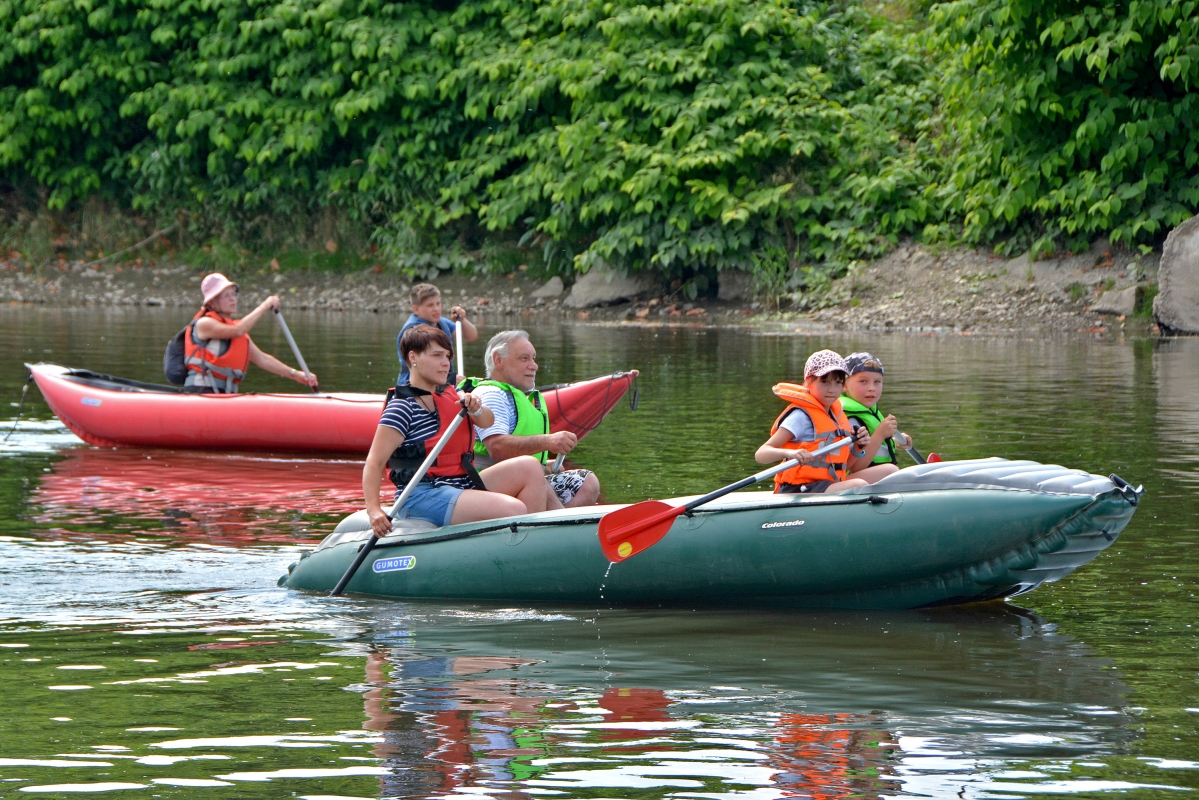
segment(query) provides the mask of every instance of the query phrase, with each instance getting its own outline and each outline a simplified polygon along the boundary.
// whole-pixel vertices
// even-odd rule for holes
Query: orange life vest
[[[205,316],[229,325],[235,324],[234,320],[224,317],[211,309],[202,308],[195,316],[189,326],[184,340],[186,365],[189,370],[210,377],[213,387],[224,393],[235,393],[239,384],[245,375],[250,355],[250,337],[246,334],[229,339],[200,339],[195,334],[196,323]]]
[[[773,393],[790,404],[776,420],[771,430],[772,437],[786,416],[797,408],[806,412],[812,421],[817,439],[807,442],[790,441],[780,446],[785,449],[814,451],[843,437],[851,435],[850,424],[838,400],[833,403],[831,413],[802,385],[782,383],[773,386]],[[850,447],[846,445],[839,449],[819,457],[809,464],[795,466],[775,476],[775,493],[783,484],[800,485],[826,480],[837,482],[845,480]]]
[[[409,482],[428,454],[436,445],[462,407],[459,403],[459,394],[453,386],[447,384],[433,393],[405,384],[395,387],[391,396],[416,398],[422,396],[431,397],[438,415],[439,425],[437,432],[425,440],[406,440],[393,453],[388,462],[392,482],[399,488]],[[426,473],[424,480],[432,480],[439,477],[457,477],[470,476],[478,488],[483,488],[473,466],[475,430],[469,419],[461,424],[438,456],[437,461]]]

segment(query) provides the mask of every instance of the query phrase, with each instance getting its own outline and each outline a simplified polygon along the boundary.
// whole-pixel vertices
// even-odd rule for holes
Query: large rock
[[[531,296],[535,299],[543,299],[548,300],[555,299],[561,296],[566,289],[562,280],[559,276],[553,276],[542,286],[533,292]]]
[[[607,304],[631,298],[654,289],[654,284],[648,277],[641,275],[630,276],[608,269],[593,268],[575,282],[571,292],[564,301],[564,305],[571,308],[585,308]]]
[[[731,302],[747,299],[752,296],[751,276],[745,272],[737,270],[728,270],[718,274],[718,300]]]
[[[1116,315],[1131,316],[1135,311],[1137,295],[1137,286],[1132,286],[1122,290],[1104,292],[1088,310],[1092,312]]]
[[[1162,329],[1171,332],[1193,334],[1199,334],[1199,215],[1186,221],[1170,232],[1165,242],[1158,272],[1159,288],[1154,303],[1154,315]]]

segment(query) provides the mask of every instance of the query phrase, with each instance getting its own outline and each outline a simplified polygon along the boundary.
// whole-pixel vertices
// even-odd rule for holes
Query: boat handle
[[[1143,486],[1132,487],[1129,483],[1114,473],[1108,476],[1117,489],[1128,502],[1133,506],[1138,506],[1141,495],[1145,492]]]

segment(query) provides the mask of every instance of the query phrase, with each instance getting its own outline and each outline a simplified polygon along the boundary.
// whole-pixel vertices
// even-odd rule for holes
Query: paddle
[[[274,312],[284,334],[286,339],[290,346],[303,372],[307,378],[311,379],[311,374],[301,353],[280,311],[277,308]],[[309,386],[314,393],[319,393],[319,386]]]
[[[907,438],[911,445],[904,448],[905,452],[918,464],[933,463],[938,463],[943,460],[936,452],[930,453],[927,459],[916,449],[910,437]]]
[[[601,548],[605,556],[614,564],[625,560],[649,548],[667,533],[677,517],[711,501],[775,475],[799,464],[799,459],[791,458],[765,470],[745,478],[680,506],[671,506],[656,500],[648,500],[607,513],[599,520],[598,533]],[[846,437],[812,452],[813,457],[823,455],[851,444],[854,437]]]
[[[565,454],[559,454],[556,459],[551,470],[553,474],[557,474],[561,472],[564,464]]]
[[[465,379],[463,346],[462,329],[461,321],[455,319],[455,342],[457,370],[459,380]]]
[[[394,519],[428,470],[436,461],[441,452],[467,415],[467,411],[464,406],[451,422],[440,439],[411,478],[387,515],[389,519]],[[329,594],[333,597],[339,596],[374,547],[379,537],[373,530],[370,538],[359,550],[354,561]]]

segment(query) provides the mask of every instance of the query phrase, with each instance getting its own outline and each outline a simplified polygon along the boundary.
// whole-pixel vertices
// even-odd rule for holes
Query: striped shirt
[[[424,441],[437,435],[440,425],[436,411],[428,411],[413,397],[394,397],[387,405],[378,425],[391,428],[399,432],[405,440]],[[473,483],[468,475],[457,477],[438,477],[433,480],[435,486],[449,486],[462,489],[474,489]]]
[[[478,438],[483,441],[493,435],[511,435],[515,429],[517,422],[517,414],[513,397],[505,390],[495,386],[480,386],[474,390],[474,395],[493,413],[494,421],[492,426],[478,430]]]

